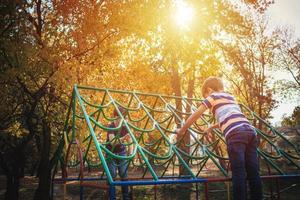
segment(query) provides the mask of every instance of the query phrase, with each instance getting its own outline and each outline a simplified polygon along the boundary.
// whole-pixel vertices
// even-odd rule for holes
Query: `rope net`
[[[182,124],[197,108],[202,100],[189,98],[145,93],[76,86],[75,85],[62,139],[57,150],[57,166],[59,165],[66,170],[77,169],[80,178],[88,176],[88,171],[96,171],[103,180],[108,180],[108,184],[116,184],[120,183],[111,175],[107,165],[108,159],[125,160],[127,164],[128,178],[127,184],[140,184],[179,183],[181,181],[200,182],[203,178],[222,177],[230,176],[230,168],[224,136],[217,128],[210,135],[203,132],[209,125],[214,123],[214,118],[208,112],[195,122],[182,138],[177,138],[173,131]],[[253,125],[260,124],[261,128],[256,130],[260,143],[257,151],[260,159],[261,175],[272,175],[279,174],[283,175],[294,174],[299,174],[300,164],[300,146],[288,137],[280,133],[248,108],[241,104],[241,109]],[[121,137],[107,138],[107,131],[119,131],[122,127],[126,128],[128,134],[126,141]],[[113,152],[107,145],[121,144],[126,147],[127,155],[122,156]],[[114,129],[108,125],[120,117],[120,122]],[[121,112],[119,108],[126,109],[126,114]],[[112,115],[115,109],[117,112],[117,116]]]

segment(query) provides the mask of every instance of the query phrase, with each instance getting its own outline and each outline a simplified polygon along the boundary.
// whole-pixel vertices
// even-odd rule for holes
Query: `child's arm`
[[[215,124],[210,126],[203,132],[210,133],[213,131],[213,129],[218,128],[219,128],[219,124],[217,123]]]
[[[207,108],[208,107],[206,107],[202,104],[201,104],[195,113],[192,114],[186,121],[182,128],[176,130],[177,136],[178,137],[182,136],[189,127],[204,113]]]

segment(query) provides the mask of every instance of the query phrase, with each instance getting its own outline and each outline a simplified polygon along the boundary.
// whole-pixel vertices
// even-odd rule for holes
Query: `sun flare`
[[[176,9],[175,12],[175,19],[178,26],[182,28],[188,28],[194,16],[194,9],[183,0],[178,0],[176,1],[175,2]]]

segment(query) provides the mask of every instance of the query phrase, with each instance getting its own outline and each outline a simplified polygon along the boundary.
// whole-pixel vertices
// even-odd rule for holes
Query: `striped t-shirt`
[[[247,119],[242,112],[239,106],[232,95],[229,94],[224,92],[214,92],[206,98],[202,103],[211,111],[219,124],[219,126],[225,137],[233,130],[243,125],[249,125],[249,127],[252,127],[248,120]]]

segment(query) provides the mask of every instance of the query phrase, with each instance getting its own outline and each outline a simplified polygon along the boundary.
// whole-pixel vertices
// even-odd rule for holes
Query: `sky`
[[[267,15],[269,15],[270,24],[269,22],[269,24],[271,28],[273,28],[277,26],[289,26],[293,28],[295,32],[295,36],[299,38],[300,38],[300,0],[275,0],[275,3],[271,5],[267,11]],[[289,115],[291,115],[293,111],[295,106],[300,105],[300,98],[295,97],[294,99],[288,100],[286,103],[280,102],[278,107],[272,113],[273,118],[270,123],[277,124],[281,121],[281,119],[284,114]],[[277,77],[284,77],[291,80],[292,77],[289,74],[285,73],[281,73],[283,74],[278,74],[279,76]]]
[[[278,26],[282,25],[286,26],[287,25],[292,26],[295,30],[295,35],[299,37],[300,37],[300,21],[299,23],[300,17],[300,1],[298,0],[275,0],[275,3],[270,6],[267,11],[268,16],[269,14],[270,20],[270,25],[273,26]]]

